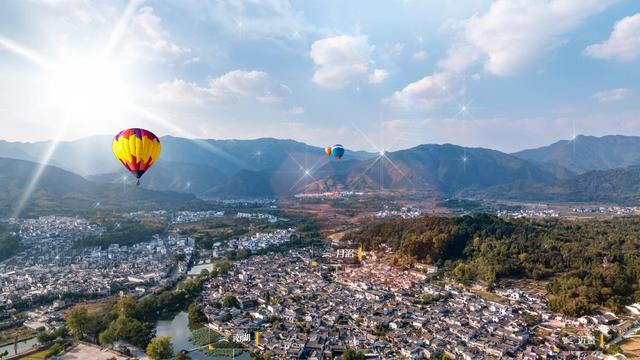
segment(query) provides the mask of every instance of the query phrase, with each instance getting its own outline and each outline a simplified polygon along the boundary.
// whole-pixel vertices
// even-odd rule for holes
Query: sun
[[[124,107],[130,93],[130,87],[122,70],[118,65],[104,58],[96,57],[76,58],[59,62],[52,67],[50,79],[50,88],[51,100],[67,114],[72,117],[81,117],[95,119],[117,116]]]

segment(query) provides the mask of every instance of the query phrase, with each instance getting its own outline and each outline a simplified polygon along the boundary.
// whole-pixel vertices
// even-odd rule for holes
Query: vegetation
[[[146,346],[146,354],[152,359],[156,360],[169,358],[173,356],[173,346],[171,342],[171,338],[167,336],[152,339],[150,343]]]
[[[623,217],[604,220],[583,221],[554,219],[539,220],[529,219],[506,219],[484,214],[458,217],[427,217],[416,219],[401,219],[375,223],[351,234],[351,240],[361,243],[366,250],[377,249],[384,245],[396,251],[399,258],[410,260],[403,262],[406,266],[417,260],[435,263],[446,268],[452,276],[462,283],[469,284],[474,281],[481,281],[489,285],[500,278],[523,278],[549,281],[548,303],[552,310],[575,316],[587,314],[600,305],[619,311],[627,303],[640,300],[640,239],[637,235],[640,231],[640,217]]]
[[[224,307],[231,307],[240,308],[240,304],[238,299],[234,296],[230,295],[228,295],[223,298],[223,303],[222,303]]]
[[[4,260],[16,254],[20,249],[20,240],[18,236],[11,233],[8,229],[1,225],[0,226],[0,261]]]
[[[189,327],[194,328],[201,327],[203,323],[207,323],[207,317],[203,312],[198,306],[196,302],[194,302],[189,305],[188,310],[188,315]]]
[[[71,345],[70,343],[63,343],[65,344],[60,343],[56,343],[47,350],[45,354],[45,359],[48,359],[56,356],[67,350]]]
[[[95,339],[101,327],[100,324],[100,320],[95,315],[89,314],[87,308],[81,306],[77,306],[71,309],[71,310],[65,319],[66,325],[71,335],[78,340],[89,339]]]
[[[67,336],[68,334],[67,327],[63,326],[58,329],[51,331],[45,331],[39,332],[37,336],[37,340],[42,344],[48,343],[57,339],[61,339]]]
[[[129,246],[137,243],[150,241],[151,237],[155,234],[160,233],[164,231],[164,227],[160,225],[141,222],[130,222],[126,223],[116,223],[108,225],[106,232],[100,235],[94,235],[83,238],[77,241],[74,245],[75,248],[99,246],[105,248],[112,244],[124,245]]]
[[[342,355],[342,360],[364,360],[365,358],[365,354],[361,351],[356,351],[352,349],[346,349],[344,353]]]

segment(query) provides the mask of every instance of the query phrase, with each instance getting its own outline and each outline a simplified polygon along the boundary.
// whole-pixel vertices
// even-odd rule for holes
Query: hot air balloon
[[[161,150],[161,145],[158,137],[148,130],[137,128],[131,128],[122,131],[116,135],[112,143],[112,149],[115,156],[122,164],[129,171],[135,176],[137,180],[136,185],[140,186],[140,177],[158,160]]]
[[[345,151],[343,146],[339,144],[337,144],[332,147],[331,152],[335,158],[336,160],[340,160],[343,156]]]
[[[330,145],[328,148],[327,146],[324,150],[327,156],[331,156],[332,147],[331,149]]]

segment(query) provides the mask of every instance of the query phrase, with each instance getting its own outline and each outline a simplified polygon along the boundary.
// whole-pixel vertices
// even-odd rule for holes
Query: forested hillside
[[[640,276],[640,217],[629,217],[590,221],[554,220],[504,219],[488,215],[471,215],[459,217],[427,217],[416,219],[399,219],[372,224],[349,235],[352,240],[362,243],[366,250],[377,249],[384,243],[401,255],[424,261],[433,262],[445,267],[455,278],[466,284],[479,279],[490,284],[501,278],[524,278],[542,280],[549,280],[549,305],[554,310],[573,315],[587,314],[596,306],[606,306],[617,310],[627,303],[640,300],[639,282]]]

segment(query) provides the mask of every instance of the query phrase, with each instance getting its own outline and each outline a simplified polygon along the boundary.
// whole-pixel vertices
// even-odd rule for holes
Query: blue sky
[[[609,0],[311,1],[259,0],[90,2],[83,0],[0,1],[0,138],[15,141],[31,141],[55,138],[72,139],[96,133],[115,133],[125,127],[145,127],[159,134],[203,138],[254,138],[266,136],[291,138],[319,146],[342,143],[351,148],[373,150],[406,148],[422,143],[451,143],[513,151],[546,144],[578,134],[604,135],[613,134],[640,135],[640,3],[633,0]]]

